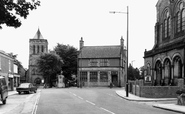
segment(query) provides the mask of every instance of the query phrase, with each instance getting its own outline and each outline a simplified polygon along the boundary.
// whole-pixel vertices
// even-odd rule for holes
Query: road
[[[116,95],[115,90],[119,89],[121,88],[115,88],[111,89],[107,88],[70,88],[56,89],[53,88],[49,89],[44,89],[41,91],[41,95],[36,109],[36,114],[177,114],[177,113],[152,107],[151,105],[147,105],[144,103],[140,103],[132,101],[128,101],[124,99],[123,99]]]

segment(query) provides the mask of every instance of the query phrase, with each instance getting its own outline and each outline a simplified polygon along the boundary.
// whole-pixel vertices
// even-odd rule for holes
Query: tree
[[[78,53],[77,49],[73,47],[74,46],[60,44],[58,43],[56,47],[54,49],[57,54],[63,59],[64,65],[62,67],[63,74],[65,77],[66,78],[70,80],[71,78],[72,80],[72,75],[76,75],[77,73],[77,53]]]
[[[128,72],[128,79],[131,80],[140,79],[141,78],[139,69],[137,68],[132,68],[134,67],[130,64],[129,63]]]
[[[63,65],[62,59],[56,54],[50,53],[44,53],[43,55],[42,53],[37,61],[38,66],[40,73],[42,73],[43,76],[45,81],[46,81],[46,83],[50,85],[51,88],[52,84],[52,80],[56,79],[56,75],[59,74],[60,74],[62,65]]]
[[[7,26],[14,27],[16,28],[21,26],[20,16],[21,18],[22,16],[25,20],[29,14],[30,10],[36,9],[38,5],[39,7],[40,5],[40,1],[37,1],[33,0],[29,2],[26,2],[26,0],[0,0],[0,29],[2,29],[2,24],[6,24]]]

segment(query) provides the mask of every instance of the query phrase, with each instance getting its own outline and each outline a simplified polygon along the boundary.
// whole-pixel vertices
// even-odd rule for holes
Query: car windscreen
[[[27,88],[29,87],[29,84],[22,84],[18,87]]]

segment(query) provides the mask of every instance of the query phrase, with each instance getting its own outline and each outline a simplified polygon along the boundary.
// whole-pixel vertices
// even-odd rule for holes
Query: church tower
[[[34,38],[29,40],[29,72],[28,70],[29,74],[28,81],[31,83],[37,84],[41,84],[42,80],[43,80],[43,76],[39,73],[38,65],[37,64],[37,60],[40,55],[40,54],[44,53],[48,53],[48,44],[47,39],[44,39],[39,29],[38,30],[35,35]]]

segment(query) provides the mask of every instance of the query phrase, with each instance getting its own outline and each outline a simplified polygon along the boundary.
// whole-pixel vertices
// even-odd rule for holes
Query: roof
[[[115,58],[120,57],[121,50],[121,46],[119,45],[117,46],[85,46],[82,48],[80,53],[78,57],[81,58]]]
[[[33,39],[43,39],[43,37],[39,29],[38,30],[35,35]]]

